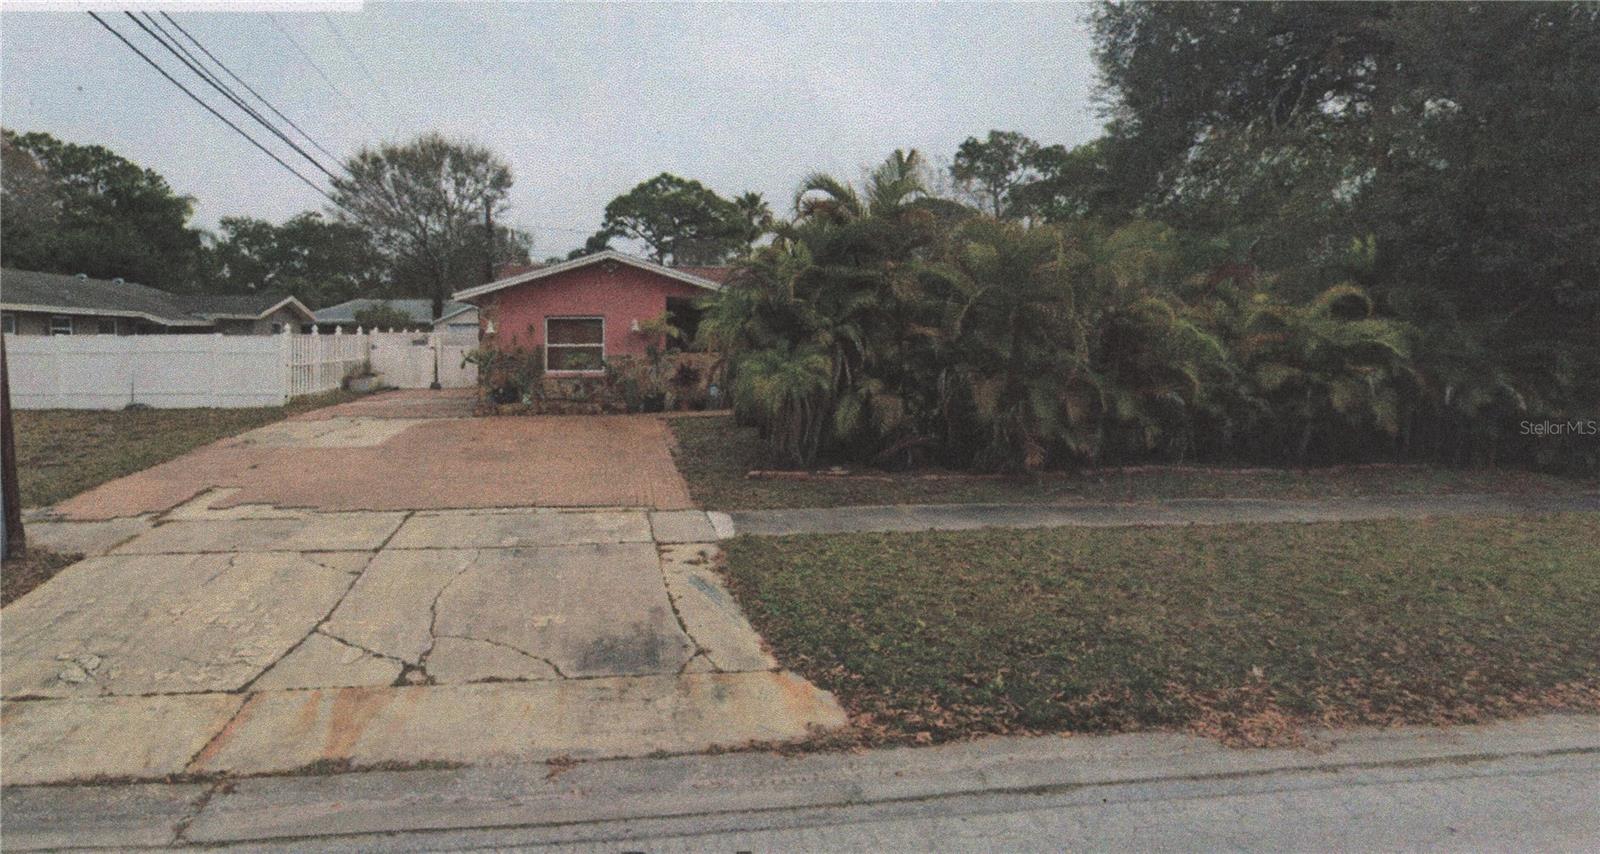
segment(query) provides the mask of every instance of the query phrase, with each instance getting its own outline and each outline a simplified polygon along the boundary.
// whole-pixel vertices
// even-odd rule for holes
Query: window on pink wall
[[[546,369],[550,371],[571,371],[598,372],[604,369],[604,319],[596,317],[547,317],[545,323],[545,357]]]

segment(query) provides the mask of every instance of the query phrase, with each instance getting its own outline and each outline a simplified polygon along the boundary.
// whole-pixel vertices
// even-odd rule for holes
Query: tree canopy
[[[513,181],[511,168],[487,148],[429,133],[405,143],[387,144],[363,149],[344,164],[349,177],[333,178],[333,194],[340,219],[364,228],[379,249],[391,257],[398,266],[426,280],[435,318],[441,315],[443,304],[465,269],[482,281],[483,255],[480,250],[476,266],[467,259],[475,245],[481,249],[486,241],[485,219],[508,209],[507,196]]]
[[[632,188],[606,205],[601,231],[590,240],[581,255],[604,249],[613,237],[642,241],[650,258],[660,263],[690,265],[715,265],[745,252],[765,231],[771,220],[771,211],[758,193],[746,193],[729,201],[697,181],[664,172]]]
[[[193,198],[176,194],[161,175],[133,163],[100,146],[65,143],[48,134],[36,132],[21,134],[3,130],[3,208],[0,212],[0,256],[6,266],[111,279],[118,277],[178,291],[197,289],[201,280],[202,233],[187,224],[193,209]]]
[[[213,280],[211,290],[238,294],[258,290],[293,294],[309,305],[324,306],[385,290],[389,276],[388,266],[364,230],[353,224],[330,220],[315,212],[303,212],[279,225],[248,217],[223,217],[212,245]]]

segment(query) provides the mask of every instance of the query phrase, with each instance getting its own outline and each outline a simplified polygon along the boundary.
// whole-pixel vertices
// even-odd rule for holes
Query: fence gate
[[[468,388],[477,386],[477,365],[465,363],[466,356],[476,345],[450,341],[442,336],[435,336],[439,343],[439,378],[443,388]]]
[[[375,333],[371,335],[371,367],[384,384],[399,388],[429,388],[434,381],[436,365],[438,380],[443,388],[473,387],[477,381],[476,366],[464,364],[464,355],[472,349],[470,345],[446,340],[445,336],[421,332],[417,333]]]

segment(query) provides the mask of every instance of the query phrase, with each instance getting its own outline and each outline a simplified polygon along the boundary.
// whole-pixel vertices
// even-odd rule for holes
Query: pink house
[[[599,373],[606,359],[619,355],[643,355],[651,341],[640,325],[664,314],[689,335],[698,322],[697,299],[719,290],[728,268],[669,267],[619,252],[609,250],[559,264],[523,270],[485,284],[455,292],[453,299],[480,306],[480,332],[498,347],[542,351],[547,371],[557,376]]]

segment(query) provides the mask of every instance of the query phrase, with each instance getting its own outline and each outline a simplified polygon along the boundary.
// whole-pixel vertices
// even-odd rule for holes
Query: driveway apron
[[[376,397],[261,428],[66,501],[46,526],[59,538],[94,543],[94,553],[4,610],[0,746],[7,784],[210,773],[247,774],[418,763],[473,763],[688,752],[800,737],[846,722],[833,697],[778,667],[712,570],[719,557],[710,520],[689,508],[686,486],[672,466],[662,423],[652,418],[466,418],[458,395]]]

